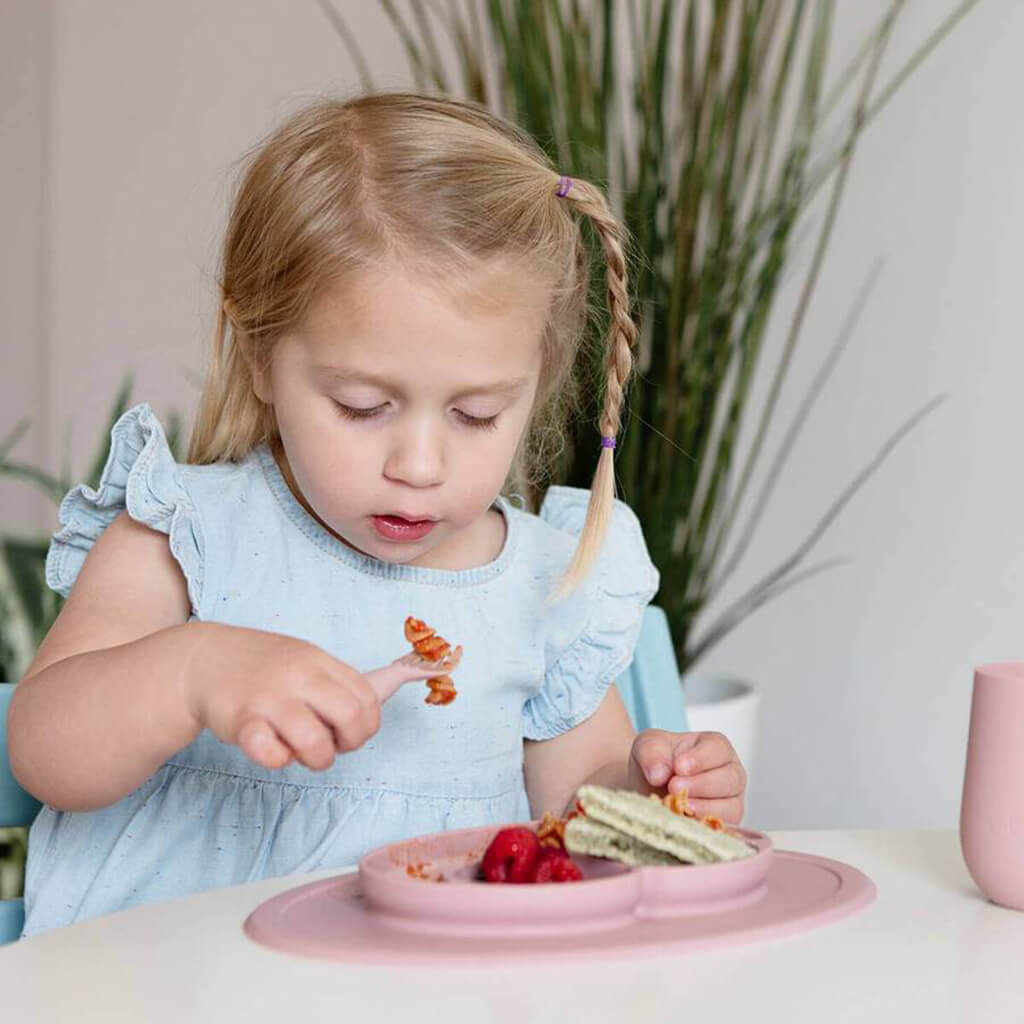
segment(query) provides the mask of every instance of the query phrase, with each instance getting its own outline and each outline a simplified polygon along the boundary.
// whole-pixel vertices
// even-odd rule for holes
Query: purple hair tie
[[[573,184],[573,179],[563,175],[560,179],[558,189],[556,195],[565,198],[563,197],[567,196]]]
[[[616,445],[616,438],[613,436],[601,436],[601,448],[615,449]]]

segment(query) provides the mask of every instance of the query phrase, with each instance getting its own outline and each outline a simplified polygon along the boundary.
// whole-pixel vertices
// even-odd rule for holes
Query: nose
[[[383,470],[384,476],[390,481],[418,488],[434,487],[445,481],[445,457],[444,442],[438,431],[429,424],[421,422],[408,424],[393,435]]]

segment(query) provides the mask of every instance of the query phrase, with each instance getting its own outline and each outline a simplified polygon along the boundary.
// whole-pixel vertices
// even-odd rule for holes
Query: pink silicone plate
[[[257,908],[245,922],[245,933],[261,944],[300,955],[348,961],[396,964],[464,964],[545,960],[567,956],[597,956],[696,949],[780,935],[823,924],[868,905],[875,896],[874,884],[857,869],[836,861],[772,849],[769,837],[749,830],[736,830],[759,851],[745,860],[711,865],[632,869],[614,862],[574,855],[584,877],[583,882],[530,885],[496,885],[475,880],[477,866],[497,827],[486,827],[423,837],[371,851],[360,863],[359,872],[323,880],[280,893]]]
[[[584,878],[583,882],[516,885],[487,883],[477,879],[478,864],[498,829],[491,826],[422,837],[385,847],[363,857],[358,872],[368,908],[384,923],[416,932],[507,937],[550,933],[569,934],[622,927],[637,917],[663,917],[730,909],[758,899],[763,893],[772,853],[772,841],[761,833],[737,830],[758,851],[754,856],[738,861],[709,865],[633,869],[617,862],[573,854]]]

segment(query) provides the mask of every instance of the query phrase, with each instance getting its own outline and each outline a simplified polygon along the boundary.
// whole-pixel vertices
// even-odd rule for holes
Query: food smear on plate
[[[413,878],[437,882],[443,882],[447,880],[442,872],[438,872],[435,874],[431,872],[431,865],[428,863],[415,863],[406,866],[406,874]]]
[[[723,827],[722,821],[713,815],[699,820],[689,806],[685,791],[660,798],[655,794],[646,797],[630,790],[619,790],[593,785],[583,785],[577,792],[577,809],[581,812],[570,815],[564,829],[564,843],[568,852],[615,860],[634,867],[692,865],[719,863],[753,856],[757,850]]]
[[[433,629],[420,620],[410,616],[405,619],[404,628],[405,637],[412,645],[414,652],[422,659],[433,664],[445,662],[445,668],[453,670],[458,666],[464,649],[460,646],[452,650],[451,645]],[[424,703],[434,705],[445,705],[450,703],[458,696],[451,676],[446,674],[425,680],[429,691]]]

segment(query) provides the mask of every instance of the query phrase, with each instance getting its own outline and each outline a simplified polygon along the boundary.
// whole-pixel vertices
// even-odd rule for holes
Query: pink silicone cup
[[[584,878],[582,882],[519,885],[486,883],[475,877],[485,849],[500,827],[489,826],[423,837],[384,847],[363,857],[358,872],[367,906],[382,923],[405,930],[426,933],[511,937],[515,936],[583,933],[623,927],[638,917],[671,917],[730,910],[761,898],[772,855],[771,839],[758,832],[737,830],[758,852],[740,861],[703,865],[632,869],[616,862],[573,854]]]
[[[1024,910],[1024,662],[1005,662],[980,666],[975,670],[960,820],[960,837],[963,856],[971,876],[985,895],[993,902],[1011,909]]]

